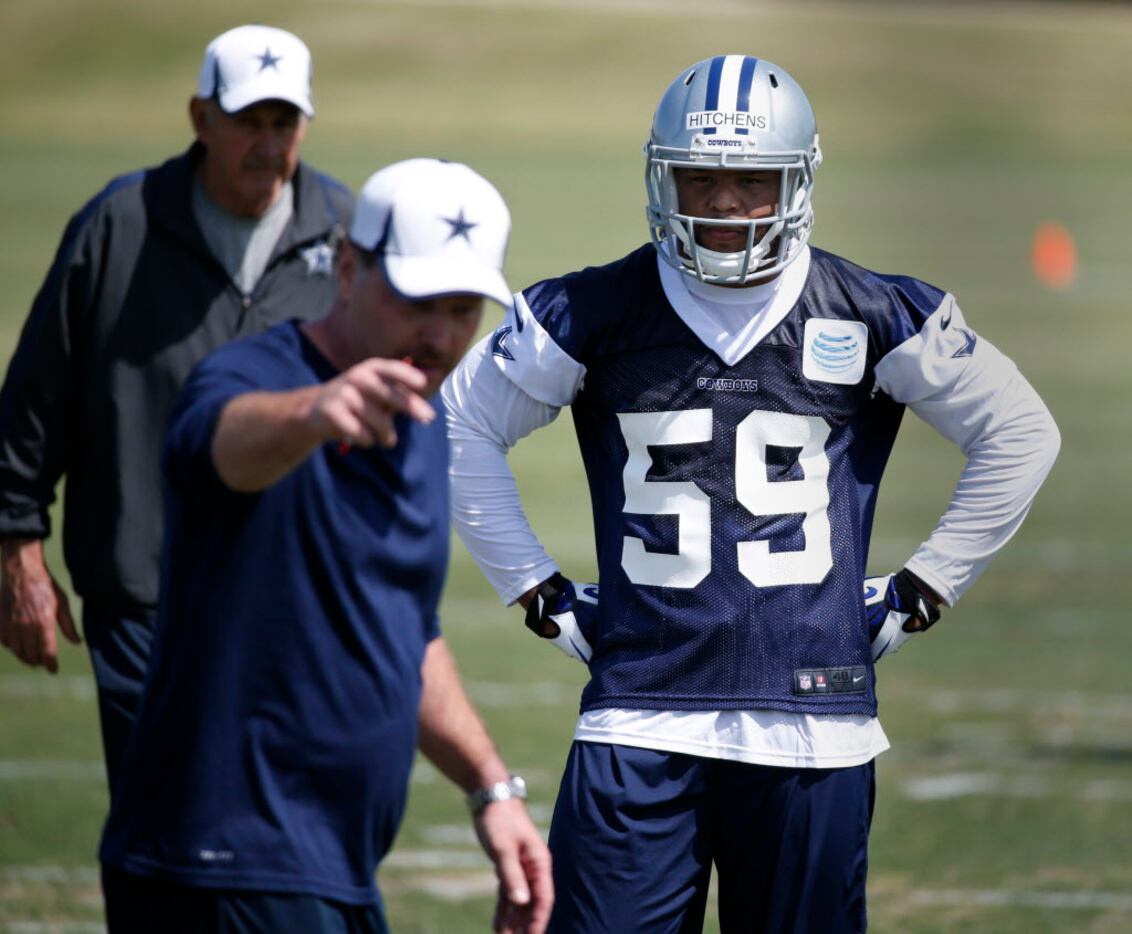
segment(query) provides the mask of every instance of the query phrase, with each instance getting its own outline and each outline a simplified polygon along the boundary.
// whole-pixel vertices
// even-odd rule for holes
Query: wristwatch
[[[473,815],[477,815],[490,803],[508,800],[513,798],[523,800],[527,799],[527,788],[525,780],[517,775],[511,775],[508,781],[499,781],[487,787],[473,791],[467,794],[466,798],[469,809]]]

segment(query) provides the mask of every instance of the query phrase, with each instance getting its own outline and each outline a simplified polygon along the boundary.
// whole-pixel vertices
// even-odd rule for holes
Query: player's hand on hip
[[[531,821],[522,800],[510,799],[490,803],[475,816],[475,829],[482,847],[494,864],[499,883],[493,930],[502,934],[541,934],[546,929],[554,899],[550,853],[538,830]]]
[[[598,585],[593,583],[576,584],[557,572],[550,578],[539,585],[526,609],[525,623],[528,628],[557,647],[570,657],[588,665],[592,658],[598,602]]]
[[[24,663],[34,667],[41,666],[54,675],[58,670],[56,624],[70,643],[80,643],[81,639],[71,614],[66,594],[54,579],[44,562],[41,542],[37,540],[6,540],[0,547],[0,642]]]
[[[369,358],[355,365],[321,386],[311,406],[309,416],[324,438],[362,447],[377,445],[392,447],[398,442],[393,419],[402,414],[424,424],[430,424],[436,417],[435,409],[418,394],[428,385],[425,374],[405,361],[382,358]]]
[[[912,634],[928,630],[941,616],[936,595],[928,593],[906,568],[898,573],[864,579],[864,599],[874,662],[886,655],[894,654]]]

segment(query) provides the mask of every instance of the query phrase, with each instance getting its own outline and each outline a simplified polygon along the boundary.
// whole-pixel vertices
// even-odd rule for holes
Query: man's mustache
[[[243,164],[244,168],[248,170],[257,171],[269,170],[278,172],[286,170],[286,161],[281,158],[264,159],[254,157],[245,160]]]

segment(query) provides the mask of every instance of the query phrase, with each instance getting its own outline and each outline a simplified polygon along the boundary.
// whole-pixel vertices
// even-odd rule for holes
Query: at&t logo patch
[[[860,382],[863,377],[867,360],[868,328],[863,322],[837,319],[811,318],[805,324],[803,351],[803,375],[810,380],[845,385],[852,385]]]

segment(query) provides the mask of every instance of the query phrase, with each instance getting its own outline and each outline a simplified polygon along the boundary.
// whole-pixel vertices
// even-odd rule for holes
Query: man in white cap
[[[353,196],[343,185],[298,163],[298,151],[312,110],[310,53],[298,38],[277,28],[248,25],[228,31],[209,44],[189,112],[196,139],[189,151],[158,166],[116,178],[73,217],[28,318],[0,395],[0,642],[28,665],[58,670],[56,627],[72,642],[80,642],[63,590],[45,564],[42,543],[50,533],[48,510],[62,475],[68,477],[63,549],[75,592],[83,598],[83,627],[95,671],[108,776],[112,793],[144,676],[157,599],[162,525],[158,452],[167,415],[183,378],[205,353],[239,335],[255,333],[283,319],[322,316],[333,301],[335,244],[351,218]]]
[[[430,400],[463,354],[480,323],[484,296],[507,305],[511,295],[501,271],[511,220],[501,195],[465,165],[415,158],[379,171],[363,187],[339,267],[337,299],[328,316],[314,323],[287,322],[213,352],[195,368],[174,408],[164,451],[167,533],[151,670],[100,852],[110,932],[385,931],[375,874],[401,819],[416,747],[467,793],[477,833],[500,878],[496,930],[541,932],[552,903],[549,851],[524,811],[525,783],[508,772],[468,700],[440,631],[437,610],[449,553],[446,421]]]

